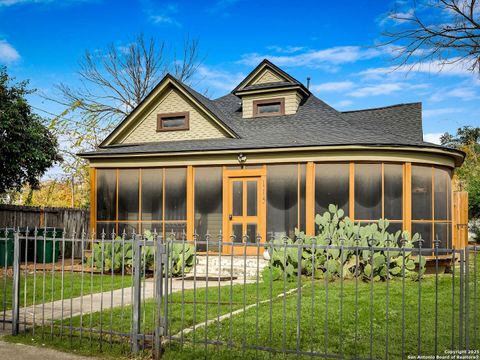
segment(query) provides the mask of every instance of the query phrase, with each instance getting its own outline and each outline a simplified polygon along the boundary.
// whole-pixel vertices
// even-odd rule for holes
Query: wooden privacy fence
[[[458,248],[465,248],[468,244],[468,192],[463,191],[453,192],[453,208],[454,230],[454,238],[455,240],[454,245]]]
[[[75,233],[80,234],[84,228],[87,233],[91,230],[89,229],[90,217],[90,212],[88,209],[66,208],[48,208],[12,205],[0,205],[0,228],[11,227],[27,227],[31,228],[40,227],[54,227],[64,229],[68,233]]]
[[[50,208],[10,205],[0,205],[0,228],[10,228],[14,227],[27,228],[34,228],[53,227],[65,230],[65,234],[77,234],[79,237],[83,230],[88,234],[90,230],[90,210],[86,209],[68,208]],[[75,254],[80,254],[80,249],[81,245],[76,243],[74,251]],[[71,248],[68,246],[64,255],[71,254]]]

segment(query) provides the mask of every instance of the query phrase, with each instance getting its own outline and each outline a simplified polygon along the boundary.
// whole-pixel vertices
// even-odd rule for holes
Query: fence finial
[[[373,247],[375,243],[375,241],[373,235],[370,235],[367,240],[368,245],[369,247]]]

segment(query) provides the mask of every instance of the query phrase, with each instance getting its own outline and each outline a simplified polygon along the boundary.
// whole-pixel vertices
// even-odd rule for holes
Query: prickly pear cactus
[[[381,218],[377,223],[364,225],[356,224],[348,217],[344,217],[344,211],[336,206],[331,204],[323,215],[316,214],[315,223],[317,227],[317,236],[309,236],[297,230],[295,240],[288,238],[274,239],[272,246],[266,248],[271,252],[270,261],[270,267],[264,270],[265,278],[273,280],[280,279],[285,276],[293,279],[298,276],[298,263],[301,262],[302,275],[333,279],[338,277],[349,278],[360,277],[366,280],[385,280],[389,278],[404,276],[413,279],[418,279],[419,271],[421,277],[425,270],[425,257],[419,256],[414,260],[411,255],[414,242],[418,240],[420,236],[416,233],[411,239],[409,233],[400,231],[393,233],[388,233],[389,221]],[[304,244],[300,259],[298,248],[287,246],[294,244]]]

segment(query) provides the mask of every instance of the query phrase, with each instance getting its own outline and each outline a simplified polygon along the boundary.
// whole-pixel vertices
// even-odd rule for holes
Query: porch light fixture
[[[247,158],[247,156],[245,154],[241,153],[238,156],[238,162],[242,164],[246,162]]]

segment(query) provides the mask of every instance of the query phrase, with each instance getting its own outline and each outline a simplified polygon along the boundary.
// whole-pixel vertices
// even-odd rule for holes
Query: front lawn
[[[293,291],[284,298],[276,296],[297,286],[297,282],[272,282],[272,298],[269,283],[227,286],[222,288],[212,287],[208,289],[208,306],[206,289],[186,290],[182,301],[182,293],[174,293],[171,297],[171,315],[168,325],[168,335],[180,335],[168,344],[163,356],[167,359],[189,359],[206,357],[216,359],[271,358],[272,354],[258,348],[269,347],[279,352],[285,351],[285,357],[299,357],[287,352],[298,350],[305,353],[300,357],[311,358],[309,351],[351,358],[384,358],[387,351],[391,359],[402,358],[402,340],[405,357],[417,354],[419,342],[421,354],[430,355],[434,353],[436,340],[438,353],[443,354],[445,349],[459,348],[460,291],[459,270],[457,266],[455,276],[448,274],[438,276],[438,303],[436,307],[436,275],[426,275],[421,282],[421,294],[419,303],[419,282],[406,280],[404,285],[399,278],[385,282],[375,282],[371,293],[372,283],[352,280],[329,282],[302,278],[301,299],[298,307],[298,291]],[[110,331],[130,333],[131,307],[125,307],[72,319],[73,326],[79,326],[81,320],[85,328],[91,323],[95,330],[102,328],[103,340],[94,331],[91,335],[84,329],[81,341],[77,330],[70,339],[64,330],[63,341],[56,335],[59,329],[55,327],[53,336],[48,335],[42,338],[38,330],[34,336],[29,332],[25,336],[9,337],[11,341],[40,344],[87,355],[128,356],[129,346],[129,336],[110,335]],[[477,326],[480,322],[480,311],[473,312],[475,304],[473,265],[470,270],[469,317],[470,348],[478,348],[473,327],[475,314]],[[142,319],[142,333],[153,334],[156,304],[152,299],[143,304]],[[247,310],[224,319],[182,334],[181,330],[242,308],[247,304]],[[218,341],[223,345],[204,345],[205,340]],[[405,286],[404,299],[404,313],[402,314],[403,285]],[[480,267],[480,256],[477,263],[477,273]],[[248,308],[248,304],[261,304]],[[230,305],[230,290],[233,296]],[[147,338],[147,346],[151,345]]]
[[[123,282],[121,275],[104,274],[103,276],[99,274],[81,273],[66,271],[64,272],[63,281],[61,271],[57,271],[53,274],[47,270],[44,274],[40,269],[35,275],[29,272],[26,276],[22,271],[21,277],[20,292],[20,306],[23,307],[64,299],[68,299],[94,293],[109,291],[112,289],[119,289],[123,286],[127,287],[131,286],[132,281],[130,276],[125,276]],[[12,308],[12,287],[13,281],[12,277],[0,277],[0,318],[4,308],[7,310]]]

